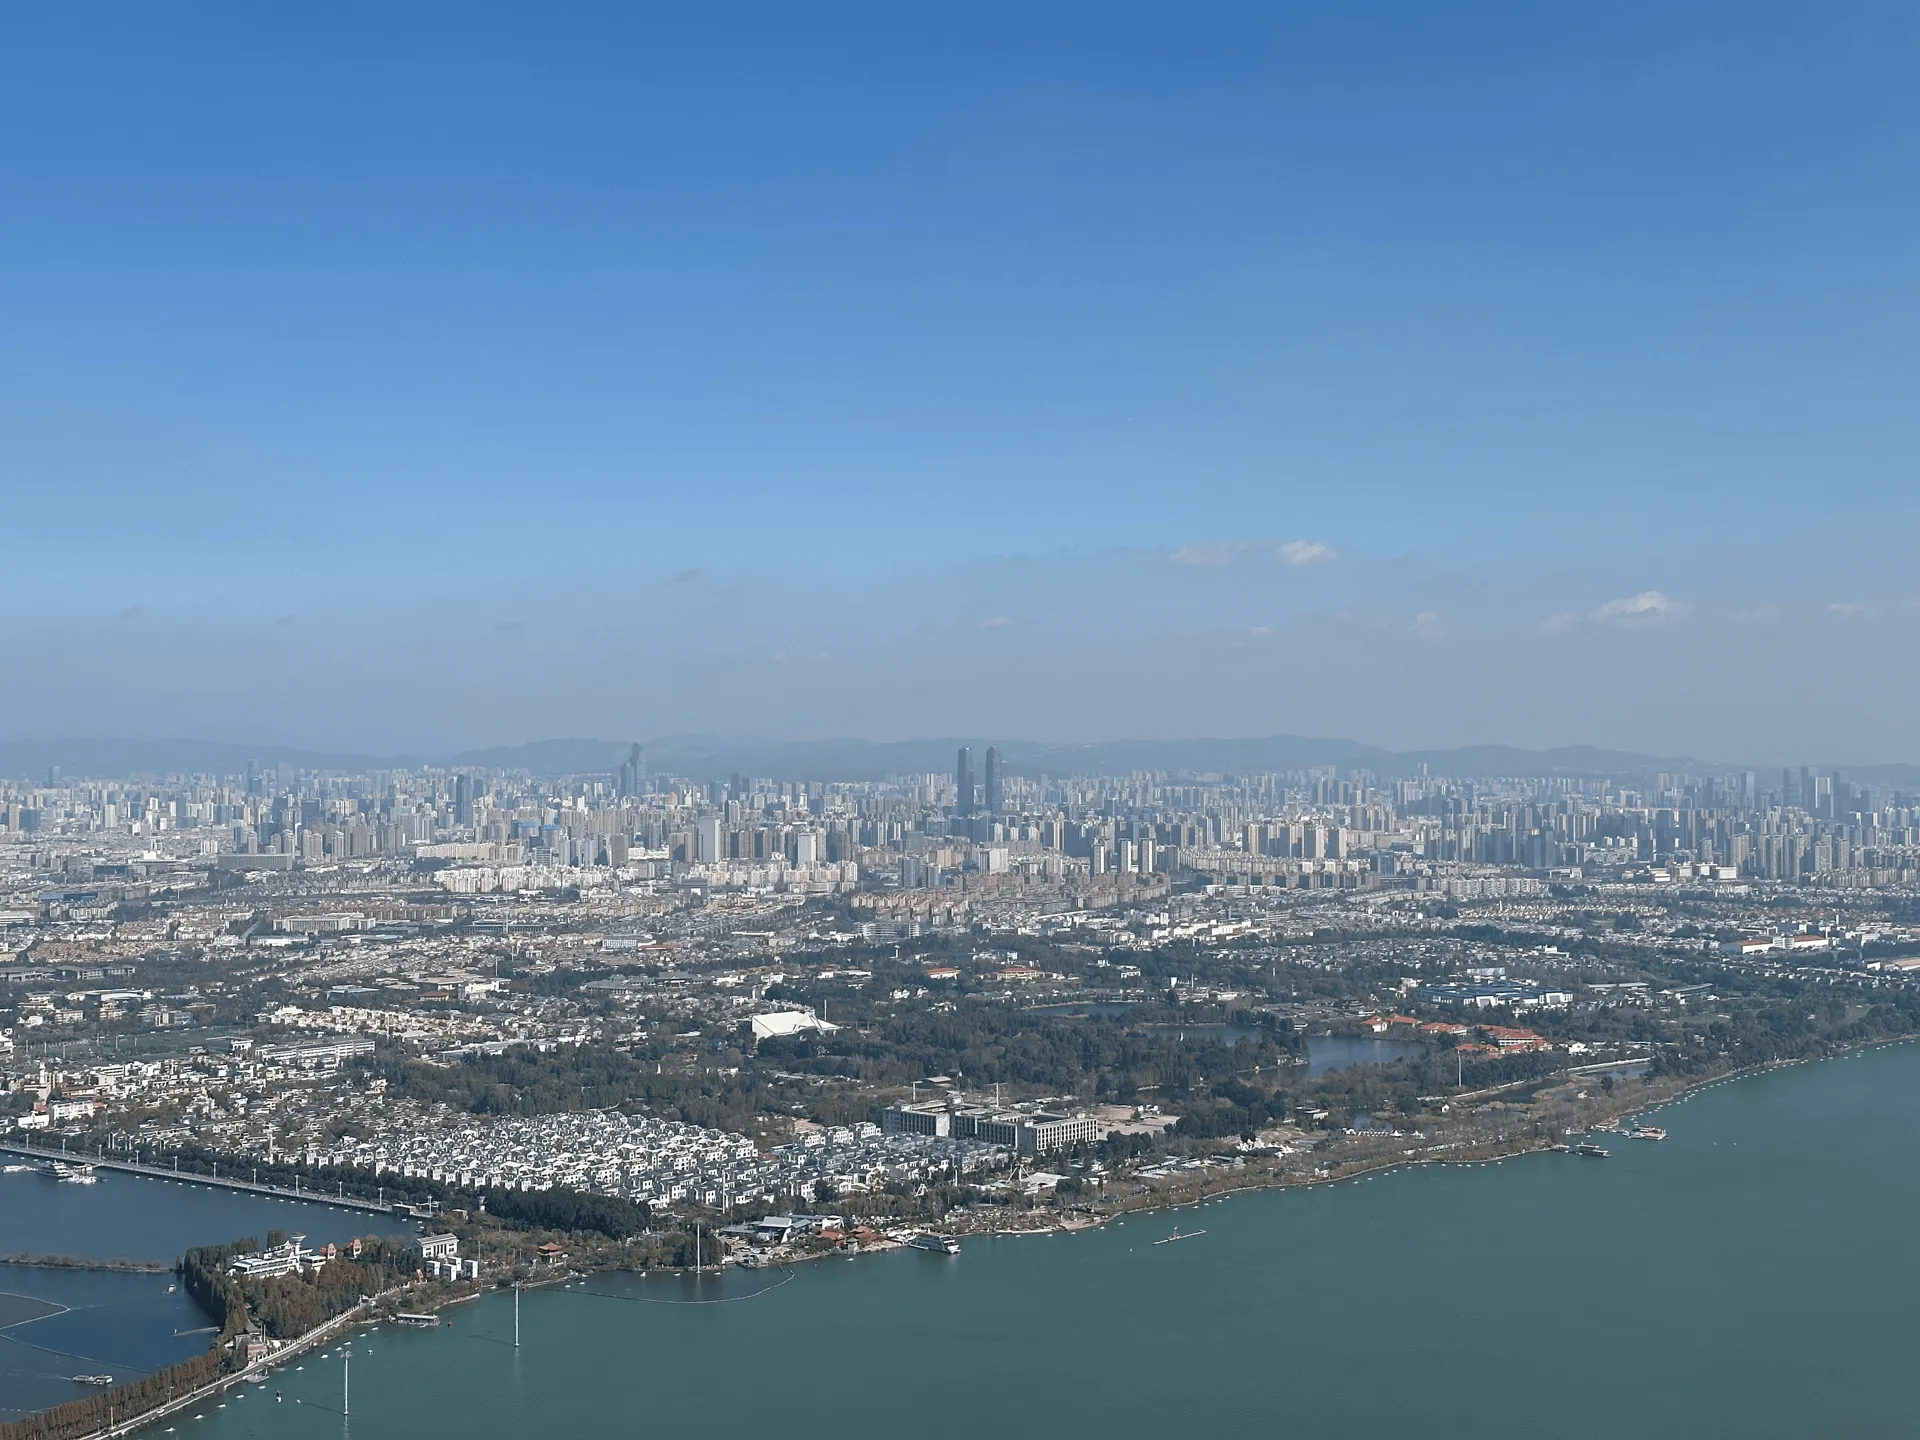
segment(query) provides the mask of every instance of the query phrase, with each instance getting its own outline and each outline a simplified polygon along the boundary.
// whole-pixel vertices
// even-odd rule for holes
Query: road
[[[322,1191],[293,1188],[288,1188],[190,1172],[128,1160],[61,1151],[46,1147],[0,1142],[0,1154],[24,1156],[37,1160],[60,1160],[128,1173],[188,1183],[383,1215],[412,1214],[411,1209],[400,1210],[392,1202],[372,1201],[342,1195],[328,1196]]]

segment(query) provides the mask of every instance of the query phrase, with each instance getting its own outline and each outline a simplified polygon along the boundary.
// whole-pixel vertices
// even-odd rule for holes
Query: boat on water
[[[1202,1237],[1207,1233],[1205,1229],[1183,1232],[1176,1226],[1170,1235],[1154,1242],[1155,1247],[1183,1240]]]
[[[84,1184],[94,1184],[99,1182],[93,1165],[80,1163],[52,1162],[55,1179],[61,1183]]]
[[[1665,1140],[1668,1136],[1668,1132],[1664,1129],[1659,1127],[1642,1125],[1629,1132],[1629,1138],[1648,1140]]]
[[[1609,1158],[1610,1152],[1606,1149],[1591,1142],[1584,1142],[1574,1148],[1573,1153],[1579,1156],[1590,1158]]]
[[[82,1374],[70,1377],[73,1383],[100,1387],[111,1386],[114,1382],[113,1376],[106,1374]]]
[[[914,1236],[908,1243],[909,1248],[950,1255],[957,1255],[962,1252],[960,1242],[953,1237],[939,1235],[928,1232],[923,1232]]]

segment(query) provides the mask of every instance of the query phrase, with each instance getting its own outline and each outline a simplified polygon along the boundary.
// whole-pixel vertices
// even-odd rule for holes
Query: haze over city
[[[1300,733],[1403,748],[1581,743],[1758,764],[1915,761],[1917,588],[1905,561],[1915,518],[1915,15],[1900,6],[1683,5],[1604,13],[1494,6],[1213,7],[1189,24],[1148,6],[969,7],[963,12],[333,7],[317,12],[72,5],[16,12],[0,55],[0,170],[0,472],[11,543],[0,638],[10,737],[172,737],[430,756],[562,735],[1023,736],[1046,741]]]
[[[900,3],[67,0],[0,10],[0,1440],[358,1440],[1066,1435],[1508,1439],[1912,1434],[1920,1396],[1905,1313],[1920,1285],[1910,1197],[1920,1193],[1920,484],[1920,7],[1874,0],[1549,5],[1473,0]]]

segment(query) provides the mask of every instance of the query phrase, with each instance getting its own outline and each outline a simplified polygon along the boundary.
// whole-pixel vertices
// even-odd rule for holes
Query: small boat
[[[908,1243],[909,1248],[950,1255],[957,1255],[961,1253],[961,1246],[959,1241],[953,1237],[934,1234],[930,1232],[923,1232],[914,1236]]]
[[[1198,1238],[1206,1235],[1207,1231],[1203,1229],[1187,1232],[1183,1232],[1176,1226],[1173,1232],[1168,1236],[1152,1243],[1156,1246],[1164,1245],[1187,1239]]]
[[[1590,1158],[1609,1158],[1610,1152],[1606,1149],[1591,1142],[1583,1142],[1574,1149],[1573,1153],[1579,1156]]]
[[[108,1374],[83,1374],[70,1377],[74,1383],[103,1387],[112,1385],[114,1381],[112,1376]]]
[[[98,1178],[92,1165],[81,1163],[52,1162],[54,1178],[60,1183],[95,1184]]]
[[[1629,1132],[1629,1138],[1648,1140],[1665,1140],[1668,1136],[1668,1132],[1663,1128],[1652,1126],[1642,1125]]]

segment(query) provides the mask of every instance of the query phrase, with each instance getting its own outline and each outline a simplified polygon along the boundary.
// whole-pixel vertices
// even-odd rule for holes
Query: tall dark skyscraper
[[[956,815],[969,818],[974,812],[974,783],[970,747],[962,746],[958,749],[955,774],[957,795],[956,804]]]
[[[473,823],[474,780],[470,774],[460,773],[454,777],[453,795],[454,820],[457,825],[465,826]]]
[[[990,816],[999,817],[1005,814],[1004,793],[1000,751],[996,747],[989,747],[986,752],[984,766],[985,809]]]
[[[646,787],[645,761],[642,745],[635,743],[631,746],[628,758],[620,764],[617,782],[617,793],[624,798],[636,797],[645,793]]]

